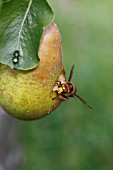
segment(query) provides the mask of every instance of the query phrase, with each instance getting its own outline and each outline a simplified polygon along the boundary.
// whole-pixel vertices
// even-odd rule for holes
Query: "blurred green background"
[[[113,170],[113,96],[113,26],[113,1],[111,0],[48,0],[54,8],[56,15],[55,20],[60,30],[62,36],[63,52],[63,59],[67,77],[68,77],[72,64],[75,64],[75,69],[72,82],[78,87],[78,94],[82,96],[93,108],[91,111],[87,106],[82,104],[79,100],[75,98],[71,99],[67,102],[62,103],[61,106],[50,115],[37,121],[27,122],[15,120],[16,126],[20,129],[19,133],[23,151],[22,165],[20,169],[23,170],[84,170]]]

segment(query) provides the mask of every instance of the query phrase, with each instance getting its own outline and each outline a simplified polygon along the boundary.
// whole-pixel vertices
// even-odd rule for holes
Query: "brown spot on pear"
[[[52,91],[53,87],[61,72],[63,67],[62,60],[62,52],[61,37],[58,28],[55,23],[52,23],[51,25],[44,29],[44,32],[42,36],[40,45],[39,52],[40,61],[37,67],[31,70],[25,71],[9,68],[11,67],[1,64],[0,65],[0,104],[3,109],[8,113],[14,117],[19,119],[26,120],[32,120],[37,119],[49,114],[51,112],[56,108],[59,106],[60,102],[61,101],[56,98],[56,93]],[[54,100],[51,99],[55,98]]]

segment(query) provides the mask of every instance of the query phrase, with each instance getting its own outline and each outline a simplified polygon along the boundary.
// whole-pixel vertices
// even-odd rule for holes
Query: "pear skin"
[[[14,117],[23,120],[33,120],[38,119],[49,114],[60,105],[61,101],[60,100],[56,98],[56,93],[52,90],[63,68],[62,57],[62,48],[60,32],[59,32],[58,28],[54,22],[44,29],[44,31],[41,40],[38,55],[41,58],[37,67],[31,70],[24,71],[22,70],[13,69],[8,66],[1,64],[0,65],[0,104],[3,109],[8,113]]]

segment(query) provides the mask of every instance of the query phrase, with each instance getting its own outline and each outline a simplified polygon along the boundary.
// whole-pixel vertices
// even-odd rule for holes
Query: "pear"
[[[6,65],[0,64],[0,104],[3,109],[8,113],[14,117],[18,119],[25,120],[33,120],[38,119],[49,114],[60,105],[61,101],[57,98],[56,99],[57,95],[54,91],[53,93],[53,88],[63,68],[62,57],[62,49],[60,32],[59,32],[58,28],[55,23],[51,23],[48,27],[45,28],[41,39],[38,55],[40,57],[40,61],[37,67],[31,70],[21,70],[13,69]]]

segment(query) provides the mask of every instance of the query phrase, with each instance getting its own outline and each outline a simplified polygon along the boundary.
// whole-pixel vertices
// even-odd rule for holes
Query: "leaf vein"
[[[24,23],[26,19],[31,6],[32,2],[32,0],[30,0],[28,6],[27,10],[26,11],[22,22],[20,28],[18,36],[17,46],[17,50],[19,48],[19,44],[22,30],[24,25]]]

